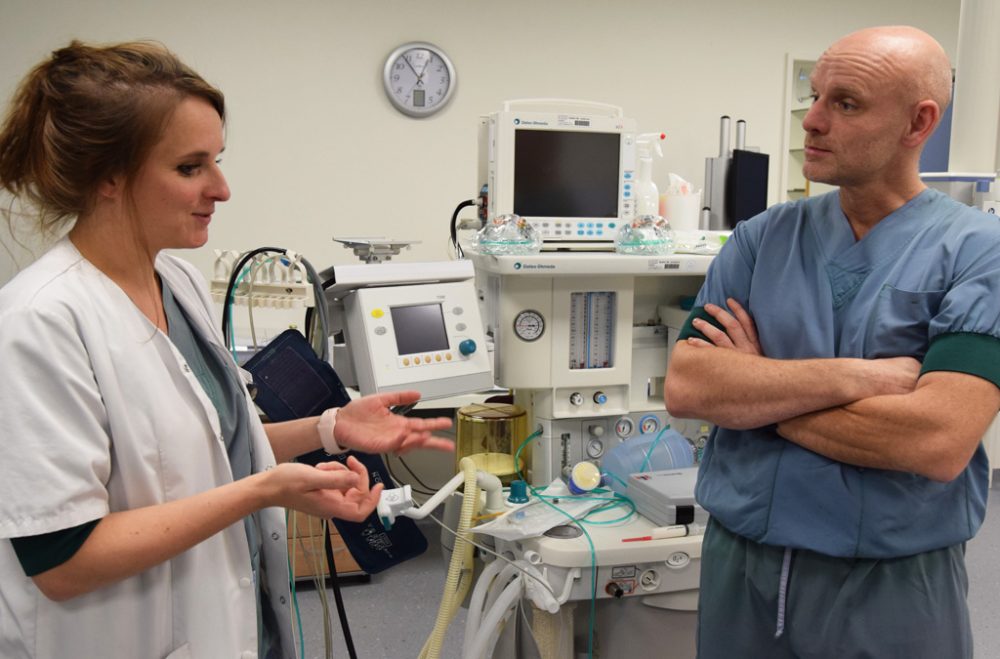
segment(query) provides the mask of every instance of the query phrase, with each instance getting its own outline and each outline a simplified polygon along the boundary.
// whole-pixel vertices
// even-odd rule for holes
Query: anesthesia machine
[[[531,480],[543,486],[582,460],[598,460],[614,444],[641,434],[655,434],[668,423],[688,439],[697,451],[703,446],[710,428],[702,422],[668,419],[663,405],[663,381],[669,353],[688,312],[680,306],[697,294],[711,259],[708,246],[689,253],[645,257],[614,253],[612,244],[619,228],[634,218],[635,122],[624,117],[621,108],[581,101],[530,100],[505,102],[503,110],[480,120],[479,174],[490,215],[513,213],[527,220],[541,232],[545,245],[539,254],[514,256],[483,254],[471,246],[464,250],[474,265],[487,335],[493,340],[495,384],[513,390],[516,401],[543,430],[532,451]]]
[[[614,253],[614,241],[619,229],[635,220],[636,126],[618,107],[586,102],[545,99],[506,102],[502,110],[479,120],[479,173],[481,218],[516,217],[542,236],[542,250],[534,253],[490,253],[465,231],[455,242],[472,266],[487,341],[491,342],[493,383],[511,392],[511,400],[460,409],[458,446],[461,474],[421,507],[415,506],[408,486],[383,493],[378,512],[387,527],[398,516],[421,517],[445,501],[445,519],[457,522],[457,539],[448,539],[451,565],[438,623],[421,656],[433,657],[455,608],[469,595],[464,657],[614,657],[671,647],[670,657],[693,657],[702,530],[706,517],[693,501],[694,468],[711,428],[705,421],[672,419],[664,409],[663,382],[671,349],[723,234],[705,231],[682,252],[643,256]],[[474,563],[471,542],[477,542],[486,566]],[[515,611],[530,601],[530,623]],[[649,460],[658,450],[673,456],[667,461]],[[448,496],[462,485],[465,496]]]

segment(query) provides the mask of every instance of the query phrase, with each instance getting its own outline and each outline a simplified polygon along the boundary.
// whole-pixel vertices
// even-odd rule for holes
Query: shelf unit
[[[811,104],[809,77],[815,65],[815,59],[801,58],[786,54],[786,77],[783,146],[782,155],[785,164],[781,169],[781,189],[785,200],[791,201],[814,195],[822,194],[836,188],[832,186],[807,181],[802,173],[804,158],[804,145],[805,131],[802,124]]]

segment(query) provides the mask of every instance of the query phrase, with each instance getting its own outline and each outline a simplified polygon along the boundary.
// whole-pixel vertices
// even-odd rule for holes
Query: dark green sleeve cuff
[[[931,343],[921,369],[921,374],[934,371],[949,371],[965,373],[982,378],[1000,387],[1000,339],[988,335],[971,333],[951,333],[938,336]]]
[[[724,332],[727,330],[713,317],[707,313],[703,306],[694,307],[688,317],[680,331],[678,342],[690,338],[698,338],[712,343],[705,335],[693,327],[692,322],[696,319],[704,320]]]
[[[70,559],[84,543],[101,519],[98,519],[73,527],[49,533],[11,539],[17,557],[27,576],[31,577],[58,566]]]

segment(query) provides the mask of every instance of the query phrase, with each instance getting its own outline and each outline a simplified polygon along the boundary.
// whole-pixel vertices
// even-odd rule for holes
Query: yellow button
[[[429,364],[431,362],[431,358],[428,354],[427,356],[424,356],[424,362]]]
[[[371,311],[371,313],[372,317],[377,318],[375,319],[381,318],[384,316],[384,312],[381,308],[376,308]]]
[[[410,365],[410,361],[409,358],[403,358],[402,362],[404,366],[408,366]]]
[[[437,355],[435,355],[435,361],[440,362],[442,359],[441,355],[439,354]]]
[[[451,353],[447,353],[445,356],[446,360],[452,360],[452,355]]]

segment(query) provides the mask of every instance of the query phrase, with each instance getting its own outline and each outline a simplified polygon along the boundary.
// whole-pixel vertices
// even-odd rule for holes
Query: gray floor
[[[342,589],[358,659],[404,659],[416,656],[432,629],[441,597],[446,568],[438,544],[438,526],[427,520],[422,528],[431,545],[424,555],[371,578],[370,584],[346,584]],[[979,535],[968,544],[967,561],[970,580],[969,598],[977,659],[1000,659],[1000,619],[997,614],[1000,596],[1000,490],[996,487],[990,491],[990,506],[986,521]],[[314,590],[301,590],[299,597],[307,659],[321,659],[325,656],[319,599]],[[464,610],[460,610],[448,631],[441,656],[446,659],[460,658],[461,636],[465,619]],[[348,655],[339,626],[334,619],[333,658],[346,659]]]
[[[369,583],[347,583],[340,586],[358,659],[415,659],[434,627],[443,590],[447,567],[442,556],[439,540],[440,526],[429,520],[421,520],[418,525],[428,540],[429,549],[420,556],[372,577]],[[313,589],[302,589],[298,596],[307,659],[321,659],[325,657],[321,607],[318,595]],[[440,657],[447,659],[458,659],[461,655],[462,636],[465,622],[465,609],[459,609],[447,632]],[[328,589],[333,627],[332,656],[336,659],[345,659],[349,657],[335,612],[332,591]]]

